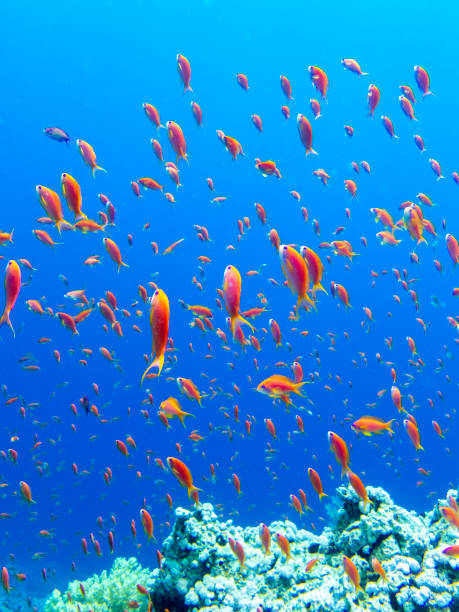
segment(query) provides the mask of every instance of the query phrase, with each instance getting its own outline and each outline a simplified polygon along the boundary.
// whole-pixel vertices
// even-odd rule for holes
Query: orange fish
[[[361,68],[358,62],[354,59],[342,59],[341,62],[344,68],[358,75],[359,77],[368,75],[368,73],[362,72]]]
[[[259,528],[259,535],[264,551],[265,556],[269,554],[270,554],[271,535],[269,530],[267,526],[266,525],[262,523]]]
[[[201,406],[201,400],[207,396],[200,393],[196,386],[191,379],[188,379],[180,377],[176,380],[181,393],[183,393],[188,399],[197,401]]]
[[[449,256],[452,260],[455,266],[459,262],[459,245],[457,239],[451,234],[446,234],[445,240]]]
[[[48,216],[56,226],[60,233],[63,226],[66,225],[72,227],[69,223],[64,220],[63,215],[62,205],[58,194],[52,190],[41,185],[37,185],[36,190],[39,201]]]
[[[369,498],[365,487],[363,483],[359,477],[354,473],[350,470],[348,470],[346,475],[347,475],[350,484],[355,492],[360,498],[364,503],[364,508],[367,502],[371,504],[373,503]]]
[[[140,512],[141,520],[144,531],[148,538],[149,539],[153,538],[153,533],[154,527],[153,520],[149,512],[145,509],[141,509]]]
[[[244,155],[243,151],[242,146],[239,141],[232,137],[225,135],[224,134],[222,140],[226,148],[231,155],[233,160],[236,160],[238,155]]]
[[[116,243],[112,240],[108,238],[103,238],[103,242],[106,249],[110,257],[118,266],[117,271],[119,272],[121,266],[129,267],[128,265],[122,261],[122,257],[119,248]]]
[[[168,138],[171,145],[177,156],[176,163],[178,163],[179,159],[183,159],[188,162],[187,154],[186,152],[187,148],[185,139],[181,127],[176,123],[172,121],[169,121],[165,124],[168,131]]]
[[[62,189],[62,193],[66,201],[69,208],[73,213],[76,221],[82,218],[86,218],[86,215],[82,211],[82,199],[80,186],[74,178],[67,173],[63,173],[61,176]]]
[[[319,496],[319,500],[322,500],[323,497],[328,496],[323,491],[322,483],[319,475],[313,468],[309,467],[308,470],[308,476],[313,487],[316,492]]]
[[[430,89],[430,78],[428,72],[423,68],[419,66],[414,66],[415,79],[419,88],[422,93],[423,97],[429,95],[433,95]]]
[[[258,158],[255,158],[255,167],[261,172],[263,176],[275,176],[280,179],[282,176],[274,161],[270,160],[263,162]]]
[[[7,568],[4,565],[1,570],[1,577],[2,585],[4,589],[8,594],[10,590],[9,575]]]
[[[302,393],[300,391],[305,382],[297,382],[283,375],[279,375],[275,374],[264,380],[257,386],[256,390],[261,393],[275,399],[280,399],[287,405],[291,404],[290,395],[293,393],[303,397]]]
[[[297,311],[296,318],[299,318],[299,310],[302,305],[307,310],[310,304],[315,307],[314,303],[307,294],[309,290],[309,273],[308,268],[304,259],[294,248],[281,243],[278,250],[282,269],[287,280],[288,286],[294,295],[297,295],[297,303],[296,307]]]
[[[318,255],[314,251],[308,247],[303,246],[299,249],[301,254],[306,263],[312,285],[311,291],[313,294],[318,291],[323,291],[327,293],[320,282],[323,280],[324,266]]]
[[[0,231],[0,246],[5,244],[8,242],[13,243],[12,237],[13,239],[13,234],[14,230],[13,230],[9,233]]]
[[[362,587],[360,585],[360,576],[357,568],[350,558],[344,555],[343,554],[342,561],[344,570],[347,575],[354,586],[356,592],[363,591]]]
[[[378,559],[374,557],[373,559],[372,557],[371,564],[373,569],[379,576],[383,578],[384,581],[387,581],[387,576],[385,571]]]
[[[248,79],[246,75],[241,73],[239,73],[236,75],[236,79],[238,83],[241,87],[243,89],[246,91],[248,91],[249,87],[248,83]]]
[[[369,416],[362,416],[351,425],[352,429],[358,433],[362,433],[366,436],[370,436],[373,434],[380,434],[384,432],[382,431],[387,431],[391,434],[393,434],[393,430],[391,429],[391,425],[394,419],[387,422],[377,417]]]
[[[16,302],[21,286],[21,271],[18,263],[14,260],[10,260],[7,265],[5,273],[4,285],[5,289],[5,304],[3,313],[0,319],[0,326],[4,324],[8,324],[12,331],[15,337],[15,332],[10,319],[10,314]]]
[[[240,325],[245,324],[249,326],[253,332],[255,331],[254,327],[240,314],[241,280],[241,276],[238,270],[233,265],[228,265],[225,270],[223,281],[223,296],[225,305],[230,319],[233,338],[235,337],[236,330]]]
[[[167,457],[167,463],[169,467],[173,474],[177,479],[182,486],[187,488],[188,493],[188,497],[190,497],[194,491],[199,491],[199,489],[193,485],[193,479],[191,473],[189,469],[183,462],[176,458],[172,457]]]
[[[424,450],[420,442],[420,436],[418,428],[416,423],[410,418],[404,420],[403,423],[410,439],[416,451],[420,450]]]
[[[308,71],[310,75],[311,80],[316,89],[321,93],[322,98],[326,99],[327,92],[329,88],[329,81],[327,76],[324,70],[315,66],[309,66]]]
[[[191,67],[189,62],[186,57],[180,54],[176,55],[177,63],[177,69],[180,79],[184,86],[184,94],[188,91],[192,92],[193,91],[190,85],[191,75]]]
[[[146,103],[143,103],[143,106],[145,113],[150,120],[156,127],[158,129],[161,127],[165,127],[160,124],[160,116],[158,111],[155,107],[150,104]]]
[[[367,98],[368,106],[368,115],[374,117],[374,112],[379,102],[380,98],[380,92],[377,86],[371,83],[368,90]]]
[[[292,88],[288,78],[282,75],[281,74],[280,79],[281,88],[288,100],[293,100],[292,95]]]
[[[289,540],[282,534],[278,533],[276,535],[276,540],[279,547],[282,552],[285,556],[287,561],[289,560],[291,556],[291,552]]]
[[[303,395],[300,390],[305,383],[301,382],[296,383],[295,381],[281,374],[274,374],[261,382],[257,387],[257,391],[275,399],[280,399],[287,405],[291,404],[290,395],[294,393],[303,397]]]
[[[76,143],[84,163],[90,167],[92,171],[93,176],[95,176],[95,171],[100,170],[106,173],[105,169],[97,165],[96,156],[95,152],[92,146],[88,143],[81,139],[77,139]]]
[[[160,404],[159,409],[166,415],[169,420],[177,416],[181,422],[185,428],[184,417],[193,415],[182,410],[181,406],[177,399],[173,397],[169,397]]]
[[[198,126],[202,128],[202,112],[201,108],[197,103],[193,101],[191,104],[192,113],[195,119]]]
[[[312,128],[310,123],[308,119],[302,114],[297,114],[297,125],[300,138],[302,143],[306,149],[306,156],[310,154],[318,154],[312,147]]]
[[[26,482],[22,481],[21,480],[19,484],[20,488],[20,492],[23,498],[28,504],[35,503],[33,499],[32,500],[32,495],[30,487]]]
[[[350,461],[350,457],[348,448],[346,442],[339,436],[333,432],[329,431],[328,434],[328,438],[330,445],[330,449],[334,452],[337,463],[341,465],[342,469],[341,478],[346,472],[350,471],[348,465]]]
[[[154,358],[143,374],[141,380],[141,386],[145,377],[153,367],[157,370],[155,376],[159,376],[163,366],[165,353],[167,345],[169,329],[169,318],[170,310],[168,296],[160,289],[156,289],[151,301],[150,316],[150,325],[152,336],[152,354]]]
[[[163,191],[164,185],[160,185],[157,181],[149,177],[145,177],[138,179],[138,181],[137,182],[141,184],[144,188],[144,189],[157,190]]]

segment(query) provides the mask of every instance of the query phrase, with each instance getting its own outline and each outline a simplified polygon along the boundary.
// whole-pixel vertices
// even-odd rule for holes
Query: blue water
[[[2,511],[12,516],[2,522],[1,565],[7,565],[15,592],[39,598],[77,576],[80,580],[111,565],[106,533],[115,532],[115,555],[137,555],[143,564],[154,566],[154,548],[143,535],[138,511],[147,503],[160,543],[173,517],[164,498],[170,492],[175,505],[189,505],[186,493],[169,472],[158,467],[153,459],[177,455],[177,441],[203,500],[217,504],[223,516],[248,525],[284,517],[299,520],[288,499],[302,487],[314,512],[301,522],[319,529],[327,518],[306,476],[309,465],[319,471],[327,494],[340,483],[340,470],[328,448],[327,431],[339,433],[351,446],[351,467],[365,483],[386,488],[398,503],[422,512],[457,479],[457,334],[445,317],[458,314],[452,291],[459,281],[445,247],[445,231],[459,235],[456,211],[459,193],[450,173],[459,169],[455,108],[459,87],[450,70],[457,58],[454,12],[432,11],[430,3],[343,6],[336,2],[306,8],[300,3],[264,3],[263,7],[237,2],[160,3],[137,2],[9,4],[2,44],[0,131],[3,146],[1,231],[14,230],[14,244],[2,247],[2,275],[8,259],[28,258],[36,271],[21,271],[24,285],[11,316],[17,337],[6,327],[0,328],[1,382],[4,387],[0,449],[19,451],[18,465],[1,461]],[[60,173],[69,172],[82,186],[84,213],[97,220],[98,192],[107,195],[116,208],[116,227],[107,229],[129,267],[118,271],[105,252],[101,234],[63,233],[35,222],[43,214],[34,190],[38,183],[60,192]],[[284,280],[277,255],[266,236],[273,226],[285,243],[311,246],[325,262],[324,293],[318,293],[317,312],[301,313],[298,323],[288,318],[296,299],[281,285]],[[139,387],[151,343],[147,306],[141,302],[136,288],[154,281],[169,295],[176,363],[167,363],[162,376]],[[234,344],[215,300],[225,267],[231,263],[242,272],[242,310],[261,305],[257,293],[266,296],[268,312],[255,321],[262,351]],[[423,209],[439,234],[418,247],[403,230],[397,247],[381,246],[375,235],[383,226],[374,223],[371,207],[386,208],[397,221],[399,205],[423,191],[437,206]],[[53,316],[30,313],[24,301],[39,298],[43,306],[76,314],[76,306],[63,295],[78,288],[97,301],[110,289],[130,318],[116,311],[125,336],[104,332],[102,315],[96,309],[73,337]],[[291,371],[275,367],[275,362],[290,364],[300,357],[305,375],[320,373],[306,389],[309,401],[299,399],[289,411],[253,390],[265,376]],[[153,154],[149,139],[159,138],[166,160],[176,160],[164,130],[156,131],[142,110],[144,101],[156,106],[164,123],[170,119],[181,125],[188,145],[189,163],[179,162],[181,186],[178,192]],[[390,365],[378,362],[377,352],[396,369],[405,407],[417,420],[425,452],[415,453],[390,398]],[[193,317],[179,306],[178,299],[212,308],[214,327],[226,330],[231,351],[225,351],[214,332],[203,333],[188,326]],[[349,424],[364,413],[396,420],[394,437],[357,438]],[[327,105],[322,101],[322,118],[313,121],[308,99],[319,97],[306,72],[310,63],[325,69],[330,81]],[[156,415],[160,402],[172,395],[180,398],[184,410],[194,414],[185,431],[176,419],[167,432]],[[129,183],[145,175],[159,180],[177,199],[172,205],[158,193],[147,192],[137,201]],[[319,247],[339,225],[346,228],[339,238],[350,241],[357,255],[352,262]],[[203,392],[222,391],[199,406],[178,395],[175,377],[191,378]],[[295,126],[299,111],[311,119],[317,156],[306,156]],[[106,172],[93,177],[76,150],[77,137],[90,142]],[[399,84],[411,85],[418,100],[415,109],[419,122],[410,123],[398,104]],[[191,61],[193,93],[184,94],[176,69],[177,52]],[[216,136],[217,128],[240,141],[246,155],[233,162]],[[428,68],[433,95],[422,100],[414,79],[413,65]],[[405,268],[419,299],[419,312],[391,272]],[[382,97],[374,119],[366,117],[366,96],[370,82],[378,85]],[[263,178],[254,166],[254,157],[275,160],[283,176]],[[347,287],[353,308],[346,311],[330,295],[331,280]],[[287,103],[279,85],[279,74],[287,75],[294,91],[287,122],[279,109]],[[79,542],[92,532],[101,543],[103,556],[83,555]],[[57,125],[71,134],[71,146],[48,139],[41,130]],[[114,440],[133,436],[138,448],[126,459],[117,451]],[[369,76],[356,77],[339,64],[343,56],[356,58]],[[267,328],[271,316],[282,326],[283,346],[276,350]],[[424,368],[410,366],[406,336],[414,337]],[[31,233],[34,228],[47,229],[59,246],[45,248]],[[160,252],[179,238],[186,238],[171,256],[154,255],[150,243],[158,242]],[[30,484],[35,504],[22,503],[18,490],[21,479]],[[392,118],[399,140],[391,140],[380,123],[382,113]],[[203,128],[197,127],[189,107],[194,99],[203,109]],[[436,182],[427,158],[439,159],[446,179]],[[82,395],[96,405],[104,422],[80,408]],[[354,174],[350,162],[369,161],[372,174]],[[326,189],[311,172],[322,167],[332,176]],[[238,243],[237,219],[250,218],[251,227]],[[212,241],[204,244],[196,238],[195,224],[207,227]],[[255,214],[254,201],[264,205],[269,223],[263,227]],[[357,180],[357,200],[344,191],[343,180]],[[263,425],[266,417],[274,421],[279,439],[273,441]],[[244,93],[235,80],[238,71],[247,74],[250,90]],[[252,112],[262,116],[264,131],[259,135],[250,121]],[[100,355],[101,345],[114,352],[119,369]],[[414,132],[423,135],[427,151],[421,154],[413,142]],[[90,268],[82,263],[91,254],[101,254],[101,264]],[[238,498],[231,482],[233,472],[240,476],[243,494]],[[362,326],[364,306],[372,308],[374,324]],[[296,433],[295,414],[302,414],[306,434]],[[212,258],[200,278],[198,255]],[[193,428],[205,437],[197,445],[187,438]],[[250,438],[245,434],[246,415],[255,417]],[[446,432],[444,441],[431,427],[434,418]],[[109,488],[102,476],[107,466],[114,472]],[[84,368],[82,347],[95,351]],[[343,133],[345,123],[355,127],[352,140]],[[18,584],[13,575],[25,571],[28,582]],[[137,523],[137,542],[130,535],[131,518]],[[215,195],[228,197],[221,206],[209,202]],[[31,363],[41,366],[39,373],[22,370]],[[216,483],[210,482],[210,462],[216,466]],[[312,219],[320,221],[320,237],[313,232]],[[300,206],[308,208],[309,222],[303,222]],[[247,277],[245,272],[263,267],[259,276]],[[142,405],[149,388],[154,405]],[[420,256],[418,265],[409,262],[412,250]],[[300,204],[289,195],[292,189],[301,193]],[[426,334],[415,318],[420,316],[429,328]],[[239,423],[233,419],[233,405],[239,405]],[[206,186],[207,176],[214,180],[214,194]],[[443,263],[442,275],[434,267],[434,258]],[[202,293],[191,281],[194,275],[203,285]],[[139,410],[147,408],[151,417],[147,423]],[[428,477],[418,474],[419,466],[432,472]],[[78,417],[70,411],[70,403],[78,404]],[[62,355],[58,365],[52,355],[55,349]],[[384,341],[393,338],[391,351]]]

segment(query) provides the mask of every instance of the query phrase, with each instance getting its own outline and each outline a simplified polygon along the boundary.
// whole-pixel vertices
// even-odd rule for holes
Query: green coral
[[[45,602],[44,612],[123,612],[126,608],[129,601],[137,600],[139,612],[146,612],[148,605],[148,596],[140,594],[137,588],[137,583],[149,589],[153,584],[153,575],[148,569],[142,568],[135,558],[127,559],[120,557],[115,560],[109,574],[105,570],[99,575],[95,575],[82,582],[77,580],[70,583],[63,594],[56,588]],[[85,588],[85,597],[80,590],[80,583]]]

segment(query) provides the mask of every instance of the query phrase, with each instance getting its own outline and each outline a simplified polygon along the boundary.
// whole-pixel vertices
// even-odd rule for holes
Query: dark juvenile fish
[[[56,127],[46,127],[43,131],[48,137],[59,142],[65,142],[68,146],[70,141],[70,136],[66,132],[60,128]]]

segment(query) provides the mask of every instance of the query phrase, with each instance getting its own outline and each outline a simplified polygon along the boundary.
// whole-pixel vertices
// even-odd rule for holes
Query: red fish
[[[293,100],[292,95],[292,88],[290,83],[287,77],[286,77],[282,75],[281,74],[280,79],[281,88],[288,100]]]
[[[96,170],[100,170],[106,173],[105,169],[97,165],[97,161],[95,152],[92,146],[88,143],[81,139],[76,140],[83,162],[91,168],[94,177]]]
[[[361,68],[358,62],[354,59],[342,59],[341,62],[345,69],[347,69],[351,72],[355,73],[356,74],[360,77],[361,76],[368,75],[368,73],[362,72]]]
[[[158,110],[152,105],[148,103],[143,103],[143,106],[145,113],[150,120],[156,127],[158,130],[160,127],[164,127],[160,122],[160,116]]]
[[[0,326],[6,323],[11,329],[14,336],[15,334],[10,318],[10,314],[15,304],[21,288],[21,271],[18,263],[14,260],[10,260],[7,265],[5,273],[4,285],[5,289],[5,304],[3,313],[0,319]]]
[[[297,123],[298,131],[300,136],[300,140],[306,149],[306,156],[309,154],[314,154],[318,155],[316,151],[312,149],[312,128],[310,123],[308,119],[303,115],[298,113],[297,119]]]
[[[368,115],[374,116],[374,112],[380,100],[380,92],[378,87],[374,84],[370,84],[368,91],[367,97],[368,107]]]
[[[321,94],[322,98],[326,100],[327,92],[329,88],[329,82],[328,77],[324,70],[315,66],[309,66],[308,69],[312,83]]]
[[[191,75],[191,67],[189,61],[183,55],[179,54],[176,56],[177,62],[177,69],[180,79],[184,86],[184,94],[188,91],[192,92],[193,91],[190,85]]]
[[[176,458],[172,457],[167,457],[167,463],[170,469],[173,474],[177,479],[182,486],[187,488],[188,493],[188,497],[190,497],[194,491],[198,491],[201,490],[194,486],[192,476],[190,471],[188,467],[180,460]]]
[[[419,66],[414,66],[415,79],[418,86],[424,97],[427,95],[433,95],[430,89],[430,78],[428,72],[423,68]]]
[[[159,376],[163,366],[165,353],[167,345],[169,329],[169,318],[170,310],[168,297],[162,289],[157,289],[155,292],[151,301],[150,316],[150,324],[152,336],[152,354],[154,358],[143,374],[141,380],[141,385],[145,377],[152,368],[155,368],[157,371],[155,375]]]
[[[239,73],[236,75],[236,79],[238,83],[241,87],[243,89],[247,92],[249,88],[247,76],[241,73]]]
[[[197,103],[193,101],[191,104],[192,113],[195,119],[198,126],[202,127],[202,112],[201,107]]]
[[[242,283],[240,274],[237,268],[231,265],[230,265],[225,269],[223,283],[223,296],[228,315],[230,316],[231,330],[234,338],[235,336],[236,330],[240,325],[245,324],[249,326],[254,332],[254,328],[240,313],[240,308],[241,286]]]
[[[178,124],[172,121],[168,121],[166,125],[168,132],[168,138],[174,151],[175,151],[177,158],[176,164],[181,158],[188,162],[187,154],[186,152],[187,148],[185,139],[182,130]]]
[[[395,135],[394,130],[393,124],[389,117],[385,116],[382,116],[381,118],[383,125],[387,132],[391,137],[392,138],[398,139],[398,136]]]

